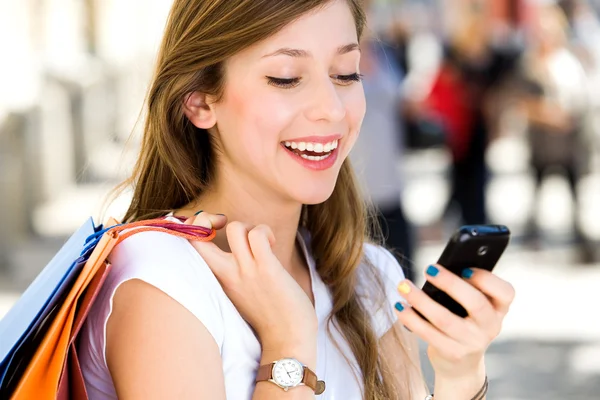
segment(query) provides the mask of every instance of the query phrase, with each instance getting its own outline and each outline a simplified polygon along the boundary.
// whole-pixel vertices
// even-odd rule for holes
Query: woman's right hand
[[[316,348],[316,336],[318,325],[316,314],[310,299],[295,280],[282,265],[271,250],[276,241],[272,231],[267,225],[249,226],[239,222],[232,222],[228,224],[226,216],[203,213],[189,219],[185,223],[219,230],[226,226],[226,233],[231,253],[223,251],[213,242],[190,241],[194,247],[204,259],[218,280],[229,298],[243,317],[256,332],[261,342],[263,350],[277,352],[278,350]]]

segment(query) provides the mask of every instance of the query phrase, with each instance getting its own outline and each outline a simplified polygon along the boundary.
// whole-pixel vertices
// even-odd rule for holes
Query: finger
[[[396,303],[396,313],[400,322],[407,328],[430,345],[444,352],[450,349],[456,349],[462,347],[457,341],[441,332],[437,328],[417,314],[411,307],[406,304]]]
[[[412,306],[414,310],[418,310],[427,320],[441,332],[458,342],[466,344],[471,344],[479,341],[481,337],[479,328],[470,321],[464,319],[456,315],[441,305],[431,298],[424,292],[409,281],[404,279],[398,286],[398,290],[403,297]]]
[[[223,282],[229,272],[231,272],[231,264],[235,265],[235,260],[232,254],[222,251],[215,243],[211,242],[189,241],[197,251],[219,281]]]
[[[271,228],[266,225],[258,225],[249,232],[248,239],[253,256],[259,264],[267,262],[274,256],[272,249],[272,247],[275,243],[275,238]]]
[[[515,289],[511,284],[490,272],[482,269],[473,268],[463,271],[463,277],[473,286],[486,295],[491,302],[493,307],[499,312],[504,315],[508,312],[509,308],[515,297]]]
[[[450,296],[457,302],[465,308],[469,315],[469,317],[482,326],[488,326],[497,320],[497,315],[489,299],[480,291],[465,280],[438,264],[427,267],[426,276],[427,281]]]
[[[183,224],[190,225],[195,225],[205,227],[205,228],[218,230],[223,228],[227,223],[227,216],[220,214],[213,214],[201,211],[196,215],[187,219]]]
[[[252,228],[252,226],[236,221],[227,224],[226,231],[229,245],[234,256],[237,261],[239,266],[247,266],[254,265],[254,260],[248,239],[249,232]]]

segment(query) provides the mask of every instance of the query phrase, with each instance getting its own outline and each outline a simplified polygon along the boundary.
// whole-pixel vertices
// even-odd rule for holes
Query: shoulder
[[[117,291],[128,292],[140,287],[135,285],[123,285],[137,279],[157,289],[156,294],[165,295],[200,321],[210,333],[219,347],[223,346],[224,328],[222,305],[226,297],[216,278],[206,263],[187,240],[160,232],[142,232],[131,236],[115,247],[108,258],[111,265],[111,270],[94,303],[86,322],[87,333],[96,344],[94,348],[101,352],[96,356],[103,362],[105,346],[106,329],[108,321],[111,316]],[[152,308],[154,303],[146,302],[143,307]]]
[[[181,326],[193,327],[195,333],[205,328],[208,337],[214,339],[215,344],[207,343],[221,351],[224,339],[224,319],[222,306],[227,299],[218,281],[206,263],[187,240],[164,233],[156,232],[140,232],[128,238],[114,248],[108,258],[111,269],[89,313],[82,331],[79,349],[82,360],[82,369],[89,387],[98,386],[100,391],[112,386],[106,360],[107,327],[114,313],[127,316],[126,324],[118,324],[128,329],[133,324],[137,324],[142,316],[149,317],[139,325],[144,329],[155,330],[148,322],[160,320],[162,324],[168,323],[171,329]],[[178,321],[178,325],[172,322],[166,322],[165,315]],[[182,332],[177,337],[183,337],[188,333]],[[122,314],[119,309],[129,311]]]
[[[222,340],[223,333],[219,323],[222,319],[220,303],[224,295],[221,286],[207,264],[187,240],[161,232],[141,232],[126,239],[114,249],[109,258],[112,265],[112,270],[107,281],[106,289],[111,297],[122,283],[135,279],[140,280],[155,287],[176,301],[204,323],[219,345]]]
[[[159,278],[173,284],[182,284],[186,286],[202,281],[203,287],[218,283],[207,264],[187,240],[161,232],[142,232],[131,236],[115,247],[108,259],[114,265],[111,274],[115,277],[141,276],[153,279]]]
[[[389,250],[379,245],[369,243],[365,243],[363,246],[364,256],[362,265],[374,267],[381,275],[382,279],[386,279],[399,282],[404,279],[404,273],[399,263]]]

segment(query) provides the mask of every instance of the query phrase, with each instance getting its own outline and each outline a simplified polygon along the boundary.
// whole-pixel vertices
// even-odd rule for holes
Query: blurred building
[[[68,236],[89,214],[99,217],[107,191],[128,174],[135,156],[138,136],[134,135],[127,143],[131,133],[139,133],[138,121],[161,35],[171,3],[167,0],[19,0],[0,0],[0,52],[4,61],[0,65],[0,191],[0,258],[0,263],[10,263],[9,251],[36,236]],[[124,207],[126,198],[114,207]]]

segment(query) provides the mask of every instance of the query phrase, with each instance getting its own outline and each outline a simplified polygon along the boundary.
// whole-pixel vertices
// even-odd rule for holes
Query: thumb
[[[230,265],[235,262],[233,255],[222,250],[213,242],[189,241],[209,267],[220,282],[228,270],[231,270]]]

